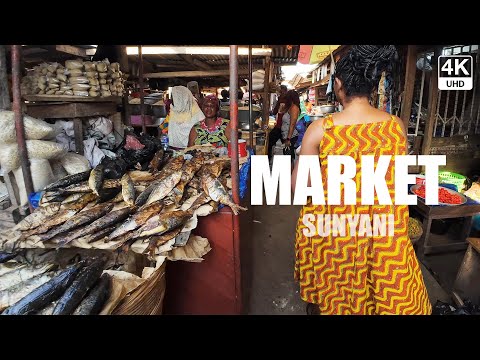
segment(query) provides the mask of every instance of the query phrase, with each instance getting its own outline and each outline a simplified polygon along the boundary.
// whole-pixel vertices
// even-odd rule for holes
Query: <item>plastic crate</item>
[[[458,190],[462,190],[464,187],[464,183],[466,179],[466,177],[460,174],[447,171],[442,171],[440,172],[439,173],[439,179],[440,183],[444,183],[456,185],[456,186]]]

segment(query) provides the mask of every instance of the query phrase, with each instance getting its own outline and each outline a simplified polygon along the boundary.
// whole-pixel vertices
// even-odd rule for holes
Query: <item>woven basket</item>
[[[410,231],[409,232],[409,237],[412,243],[413,244],[414,244],[422,237],[423,233],[422,223],[418,220],[415,218],[409,218],[409,223],[412,222],[416,223],[420,229],[420,232],[414,236],[411,236]]]
[[[442,171],[438,173],[440,183],[445,183],[452,184],[456,186],[458,191],[463,190],[466,177],[460,174],[447,171]]]
[[[166,262],[154,271],[148,279],[124,298],[113,311],[111,315],[161,315],[163,312],[163,304],[165,295],[166,285],[165,272]]]

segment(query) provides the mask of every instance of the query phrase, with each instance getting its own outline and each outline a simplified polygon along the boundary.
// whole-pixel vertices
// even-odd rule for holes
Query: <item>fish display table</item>
[[[205,217],[200,218],[194,234],[208,238],[212,249],[205,257],[201,263],[195,263],[179,261],[166,263],[166,275],[167,289],[164,301],[164,314],[227,315],[238,315],[246,313],[252,276],[252,266],[253,250],[251,236],[251,228],[253,212],[250,208],[238,216],[240,232],[235,230],[235,221],[234,216],[230,208],[225,207],[218,212]],[[246,196],[241,205],[246,206],[246,199],[250,198]]]

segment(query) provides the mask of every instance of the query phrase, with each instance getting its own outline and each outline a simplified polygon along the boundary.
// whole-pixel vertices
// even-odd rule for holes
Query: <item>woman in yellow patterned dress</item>
[[[300,155],[319,155],[325,200],[327,197],[327,155],[348,155],[355,159],[357,172],[354,178],[357,191],[356,205],[328,205],[313,205],[310,200],[301,210],[296,231],[295,256],[295,279],[299,282],[301,298],[308,303],[307,310],[322,314],[430,314],[432,309],[417,258],[408,236],[408,205],[395,205],[394,162],[395,155],[406,155],[406,137],[404,125],[400,119],[370,105],[369,98],[383,71],[390,73],[398,55],[394,46],[357,45],[336,64],[334,86],[335,96],[343,106],[343,111],[313,123],[308,129],[304,137]],[[310,236],[305,236],[304,214],[324,215],[335,214],[352,216],[366,214],[370,220],[376,214],[394,214],[393,236],[369,236],[359,231],[351,232],[348,226],[344,237],[334,233]],[[392,205],[361,205],[361,178],[360,159],[362,155],[375,155],[375,166],[380,155],[393,156],[385,177]],[[292,187],[295,188],[298,162],[293,172]],[[375,193],[375,204],[378,200]],[[343,204],[343,190],[341,200]]]

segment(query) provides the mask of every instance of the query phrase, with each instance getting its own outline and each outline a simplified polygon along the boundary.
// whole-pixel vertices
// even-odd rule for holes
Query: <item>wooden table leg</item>
[[[465,217],[464,219],[464,223],[462,229],[460,240],[463,241],[465,241],[467,244],[467,239],[470,235],[470,233],[473,221],[473,217],[471,216],[469,217]]]
[[[74,127],[75,145],[76,153],[83,155],[84,155],[83,136],[83,122],[81,118],[75,118],[73,119],[74,123]]]
[[[432,220],[429,216],[425,216],[423,220],[422,228],[423,230],[422,239],[420,239],[418,248],[419,252],[423,251],[423,255],[427,254],[426,253],[426,249],[429,245],[428,241],[429,239]]]
[[[435,246],[429,245],[425,240],[424,247],[424,254],[433,254],[437,253],[458,251],[467,249],[468,244],[467,239],[469,236],[473,219],[473,217],[465,217],[463,227],[461,232],[459,235],[459,241],[454,242],[449,244],[439,245],[433,245]]]

